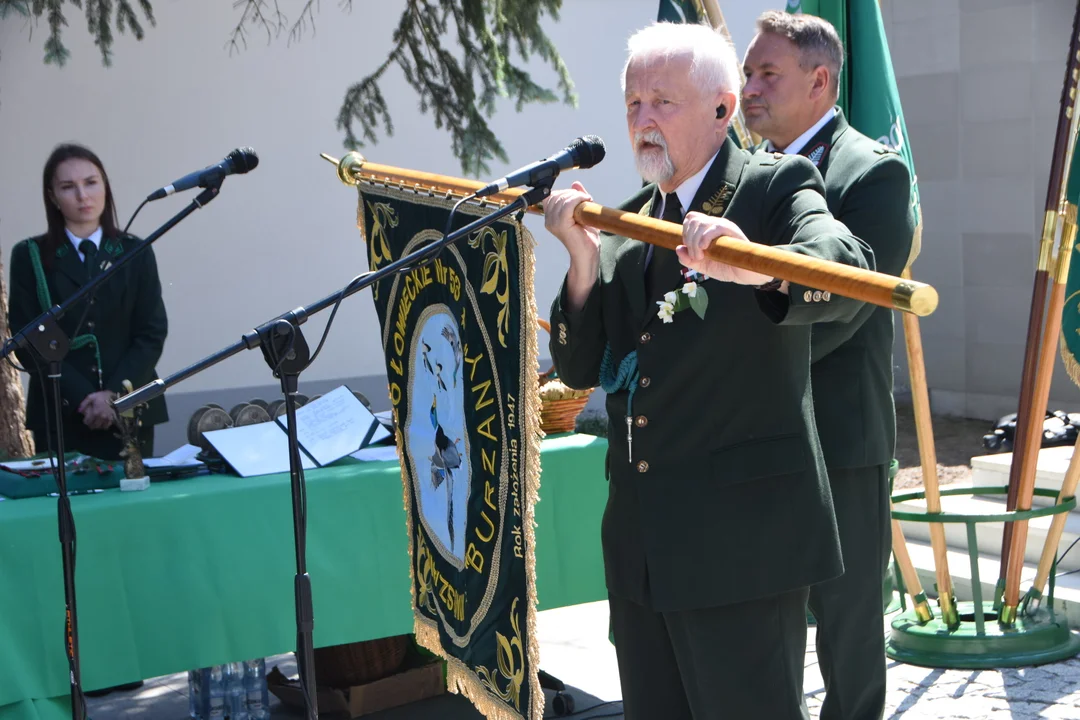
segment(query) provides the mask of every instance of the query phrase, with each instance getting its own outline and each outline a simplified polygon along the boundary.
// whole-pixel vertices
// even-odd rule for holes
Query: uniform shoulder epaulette
[[[763,166],[763,167],[776,165],[786,157],[785,154],[778,152],[758,152],[751,156],[752,160],[759,166]]]

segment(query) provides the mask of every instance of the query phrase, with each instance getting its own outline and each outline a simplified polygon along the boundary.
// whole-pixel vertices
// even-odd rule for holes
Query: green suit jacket
[[[895,451],[896,432],[893,393],[893,311],[867,303],[848,321],[816,324],[812,330],[812,381],[817,428],[828,468],[856,468],[890,463]],[[825,193],[829,211],[854,234],[872,247],[878,271],[899,277],[909,257],[915,226],[911,200],[911,178],[902,156],[850,127],[840,110],[799,153],[813,159],[825,181]]]
[[[623,237],[605,237],[601,243],[599,277],[581,311],[566,311],[565,286],[553,305],[551,352],[560,379],[573,388],[598,386],[606,345],[616,364],[636,350],[640,377],[633,396],[633,458],[629,458],[626,421],[629,391],[608,393],[610,494],[601,529],[609,591],[659,611],[712,607],[772,595],[838,576],[843,571],[834,516],[813,416],[810,380],[810,324],[818,321],[852,319],[862,303],[792,285],[789,296],[713,280],[703,282],[709,304],[703,320],[691,310],[680,311],[669,324],[656,316],[656,302],[669,287],[656,288],[655,297],[646,297],[644,279],[647,244]],[[803,157],[746,153],[729,140],[720,150],[689,210],[707,211],[734,221],[750,238],[797,253],[872,269],[873,253],[827,213],[821,177]],[[656,187],[648,185],[623,207],[647,213]]]
[[[96,355],[92,346],[71,350],[62,366],[61,395],[64,423],[83,423],[76,409],[88,394],[103,389],[123,392],[122,380],[127,379],[137,388],[157,378],[155,366],[162,352],[167,332],[167,318],[153,248],[148,249],[121,268],[96,290],[80,334],[93,333],[98,339],[101,360],[100,375]],[[15,332],[42,313],[28,243],[40,241],[35,238],[19,242],[12,249],[10,265],[9,328]],[[51,267],[44,272],[53,305],[58,305],[71,296],[88,281],[86,270],[73,246],[66,242],[56,250]],[[46,400],[31,352],[24,350],[17,353],[21,363],[31,374],[27,403],[26,426],[33,431],[43,432],[46,428],[44,409]],[[118,258],[142,241],[132,236],[104,237],[97,256],[101,264]],[[151,400],[141,418],[146,426],[167,422],[168,416],[164,398]],[[59,320],[62,328],[70,339],[87,306],[81,303]]]

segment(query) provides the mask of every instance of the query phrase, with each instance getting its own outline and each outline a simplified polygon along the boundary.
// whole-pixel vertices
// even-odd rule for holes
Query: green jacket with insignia
[[[822,447],[828,468],[857,468],[891,463],[895,451],[896,431],[893,392],[893,357],[894,319],[892,310],[867,303],[849,320],[816,324],[812,330],[812,379],[815,413]],[[817,167],[824,179],[826,198],[830,212],[873,249],[878,271],[899,277],[907,262],[915,230],[909,169],[899,154],[851,128],[839,109],[835,118],[827,124],[804,146],[801,155],[818,158]]]
[[[76,409],[88,394],[104,389],[123,392],[122,380],[127,379],[137,388],[157,378],[155,366],[161,355],[167,333],[167,319],[153,248],[148,248],[96,289],[79,334],[95,334],[100,350],[100,374],[97,355],[92,345],[70,350],[62,366],[61,395],[64,423],[83,423]],[[13,246],[10,263],[9,329],[16,332],[43,312],[28,243],[40,243],[44,238],[31,238]],[[74,247],[66,240],[55,252],[50,268],[44,268],[44,274],[52,305],[59,305],[88,282],[87,271]],[[36,432],[45,432],[45,399],[32,352],[23,349],[17,353],[21,363],[31,374],[27,403],[26,427]],[[142,241],[132,236],[124,235],[119,237],[103,237],[97,257],[102,264],[120,257]],[[141,417],[144,425],[160,424],[169,420],[164,398],[151,400]],[[87,307],[84,301],[63,316],[59,324],[70,339]]]
[[[691,310],[678,311],[670,324],[657,317],[657,302],[669,288],[662,287],[646,298],[644,279],[647,244],[624,237],[602,238],[599,276],[583,308],[571,314],[565,307],[565,285],[552,306],[551,352],[559,378],[573,388],[597,387],[606,346],[615,365],[636,350],[639,378],[634,386],[632,459],[626,436],[628,389],[607,394],[609,499],[601,528],[609,591],[659,611],[718,606],[781,593],[840,575],[842,566],[834,515],[813,415],[810,379],[810,329],[812,322],[851,320],[862,303],[791,286],[789,296],[713,280],[703,281],[709,303],[703,320]],[[872,270],[874,254],[828,214],[820,175],[804,157],[745,153],[728,139],[711,166],[689,210],[723,214],[754,240],[803,254]],[[650,184],[622,206],[648,214],[656,188]]]

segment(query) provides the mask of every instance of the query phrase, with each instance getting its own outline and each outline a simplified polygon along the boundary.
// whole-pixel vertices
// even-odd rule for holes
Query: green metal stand
[[[921,625],[910,609],[894,618],[886,645],[886,653],[890,658],[910,664],[934,668],[981,669],[1038,665],[1065,659],[1080,653],[1080,636],[1070,631],[1065,617],[1057,615],[1053,609],[1053,578],[1056,572],[1056,562],[1051,569],[1046,608],[1023,609],[1012,624],[1001,623],[993,600],[984,601],[978,563],[977,522],[1009,522],[1047,516],[1070,511],[1076,507],[1075,497],[1062,503],[1030,510],[981,515],[918,512],[894,510],[893,517],[901,521],[955,523],[965,523],[971,571],[972,601],[957,603],[960,620],[958,627],[950,629],[937,617]],[[1007,487],[947,488],[941,491],[941,496],[1007,494]],[[912,492],[894,496],[894,504],[926,497],[924,492]],[[1057,498],[1055,490],[1035,488],[1035,495]]]

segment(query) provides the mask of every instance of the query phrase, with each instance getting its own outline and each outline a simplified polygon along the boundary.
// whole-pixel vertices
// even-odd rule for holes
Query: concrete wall
[[[914,277],[936,285],[942,297],[939,310],[921,323],[933,409],[986,420],[1015,411],[1054,133],[1075,4],[1066,0],[882,0],[881,5],[919,179],[925,219],[922,255],[913,268]],[[1058,363],[1051,392],[1051,408],[1077,409],[1080,394]],[[902,336],[897,338],[897,385],[907,385]]]

